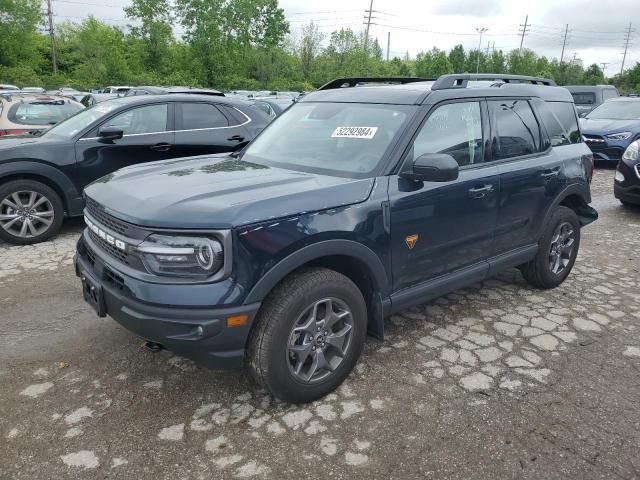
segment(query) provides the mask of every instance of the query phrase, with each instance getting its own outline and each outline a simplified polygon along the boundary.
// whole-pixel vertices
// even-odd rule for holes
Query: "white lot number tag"
[[[333,133],[331,137],[334,138],[348,138],[369,139],[373,138],[377,131],[378,127],[338,127]]]

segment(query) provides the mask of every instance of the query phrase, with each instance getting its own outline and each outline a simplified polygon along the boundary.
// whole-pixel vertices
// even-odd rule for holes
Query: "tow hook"
[[[158,353],[164,350],[166,350],[164,346],[158,343],[150,341],[148,341],[144,343],[144,347],[149,351],[153,353]]]

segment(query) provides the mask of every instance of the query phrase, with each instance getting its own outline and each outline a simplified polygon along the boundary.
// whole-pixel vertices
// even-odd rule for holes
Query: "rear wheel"
[[[250,339],[247,357],[250,370],[254,379],[274,396],[288,402],[305,403],[322,397],[337,388],[349,374],[362,351],[366,334],[366,306],[360,290],[350,279],[332,270],[313,268],[295,273],[278,285],[265,301]]]
[[[39,182],[31,180],[15,180],[0,186],[0,238],[10,243],[26,245],[45,241],[58,232],[62,224],[64,213],[62,201],[53,189]]]
[[[525,279],[533,286],[544,289],[554,288],[562,283],[569,274],[574,264],[578,251],[580,239],[580,223],[574,211],[561,205],[554,212],[539,243],[538,253],[535,258],[520,268]]]

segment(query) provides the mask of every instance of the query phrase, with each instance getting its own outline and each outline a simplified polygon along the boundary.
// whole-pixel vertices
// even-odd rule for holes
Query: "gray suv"
[[[618,90],[613,85],[577,85],[573,86],[565,86],[572,94],[577,111],[580,117],[584,116],[606,101],[619,96]]]

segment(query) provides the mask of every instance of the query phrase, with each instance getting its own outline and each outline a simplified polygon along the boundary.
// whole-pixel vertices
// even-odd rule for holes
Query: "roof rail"
[[[469,81],[478,80],[496,81],[506,83],[526,83],[536,85],[556,86],[555,81],[538,77],[524,76],[520,75],[498,74],[484,74],[453,74],[440,76],[432,86],[430,90],[438,90],[458,88],[466,88]]]
[[[331,81],[318,88],[318,90],[325,90],[350,87],[354,87],[361,83],[386,83],[403,84],[427,81],[435,81],[437,78],[406,77],[347,77],[345,78],[338,78]]]

